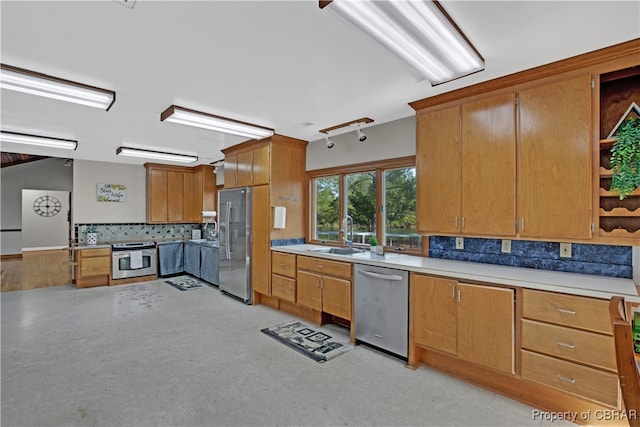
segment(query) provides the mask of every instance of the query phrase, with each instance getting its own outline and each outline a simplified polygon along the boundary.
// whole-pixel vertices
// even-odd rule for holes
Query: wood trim
[[[319,132],[327,134],[332,131],[338,129],[344,128],[357,123],[364,123],[366,124],[371,123],[375,120],[367,117],[363,117],[358,119],[347,122],[340,124],[327,128],[320,130],[319,131]]]
[[[341,174],[346,174],[358,172],[370,171],[374,169],[386,169],[412,166],[416,166],[416,155],[398,158],[355,164],[342,166],[319,169],[306,172],[310,180],[317,177]]]
[[[20,259],[24,256],[23,255],[22,253],[18,254],[10,254],[2,255],[0,256],[0,260],[16,259]]]
[[[600,65],[609,61],[620,60],[630,56],[631,62],[637,63],[640,52],[640,38],[630,41],[569,58],[490,80],[466,87],[408,103],[416,111],[432,107],[497,90],[553,76],[564,73]]]
[[[157,275],[146,275],[148,276],[143,276],[127,278],[123,279],[115,279],[109,278],[109,286],[134,283],[145,281],[157,280]]]
[[[22,230],[21,228],[18,228],[14,229],[1,229],[0,232],[21,232]]]
[[[144,166],[147,170],[152,169],[157,169],[170,171],[187,172],[193,172],[194,168],[192,167],[161,164],[153,163],[144,163]]]
[[[331,0],[320,0],[319,3],[319,8],[322,9],[327,6],[333,1]]]
[[[233,146],[222,149],[221,152],[226,156],[233,154],[252,150],[259,147],[270,143],[283,144],[300,144],[305,146],[309,143],[307,141],[278,134],[274,134],[273,136],[258,140],[249,140]]]

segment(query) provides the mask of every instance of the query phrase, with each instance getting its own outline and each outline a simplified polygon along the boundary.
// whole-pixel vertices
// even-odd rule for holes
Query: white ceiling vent
[[[136,0],[112,0],[115,2],[125,6],[131,9],[133,9],[134,6],[136,2]]]

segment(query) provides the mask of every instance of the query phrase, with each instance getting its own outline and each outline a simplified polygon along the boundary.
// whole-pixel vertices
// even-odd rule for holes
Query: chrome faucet
[[[342,227],[343,239],[344,244],[351,248],[353,247],[353,218],[347,214],[344,218],[342,223]]]

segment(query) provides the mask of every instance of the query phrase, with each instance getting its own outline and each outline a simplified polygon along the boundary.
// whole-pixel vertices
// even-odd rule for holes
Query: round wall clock
[[[33,208],[34,212],[41,216],[46,217],[51,217],[57,215],[61,210],[61,202],[56,198],[52,196],[47,195],[39,197],[35,200],[33,204]]]

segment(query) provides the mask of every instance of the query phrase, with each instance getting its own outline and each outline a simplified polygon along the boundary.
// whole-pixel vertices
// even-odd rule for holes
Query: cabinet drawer
[[[523,319],[522,324],[522,348],[587,364],[597,367],[617,371],[613,337],[569,328]]]
[[[531,319],[579,328],[608,334],[612,334],[608,309],[608,301],[591,298],[524,289],[523,294],[523,317]]]
[[[297,259],[298,269],[313,271],[322,274],[324,274],[351,279],[351,264],[344,262],[334,261],[318,258],[302,256],[298,256]]]
[[[617,375],[550,357],[522,350],[522,378],[589,399],[605,405],[617,408],[619,400],[619,391]]]
[[[92,257],[100,257],[104,256],[109,257],[111,254],[111,248],[98,248],[94,249],[83,249],[79,251],[81,251],[81,255],[83,258]]]
[[[278,275],[274,274],[272,276],[272,296],[290,301],[295,303],[296,287],[296,280]]]
[[[296,274],[296,256],[292,254],[288,254],[273,251],[272,254],[272,273],[293,278],[295,278]]]
[[[111,270],[110,259],[109,257],[102,257],[84,258],[84,255],[80,264],[81,268],[80,271],[80,275],[84,276],[109,275]]]

